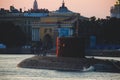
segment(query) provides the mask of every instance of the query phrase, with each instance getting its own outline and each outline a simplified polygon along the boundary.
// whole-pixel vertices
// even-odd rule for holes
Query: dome
[[[58,8],[60,9],[55,12],[72,12],[69,10],[68,9],[65,5],[64,0],[63,1],[62,6]]]

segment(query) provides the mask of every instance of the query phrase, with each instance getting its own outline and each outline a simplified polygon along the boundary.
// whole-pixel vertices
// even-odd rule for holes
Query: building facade
[[[22,9],[18,10],[13,6],[10,6],[10,11],[8,10],[1,9],[0,12],[0,21],[11,21],[15,23],[13,24],[20,26],[23,31],[25,32],[28,37],[27,40],[28,38],[28,43],[25,44],[29,44],[36,45],[41,41],[43,41],[45,43],[52,43],[49,45],[55,46],[56,44],[56,38],[59,37],[69,37],[73,35],[74,34],[73,27],[75,27],[74,23],[79,19],[87,19],[85,18],[78,13],[70,11],[65,5],[65,4],[64,0],[63,1],[62,6],[60,6],[58,10],[49,12],[47,9],[38,9],[38,7],[37,0],[35,0],[33,4],[33,9],[26,11],[22,12]]]
[[[58,10],[50,12],[49,15],[50,16],[42,17],[41,16],[40,23],[40,35],[39,35],[42,41],[44,42],[46,39],[48,35],[51,40],[53,44],[51,45],[55,46],[56,45],[56,41],[57,37],[68,37],[73,36],[73,30],[74,24],[80,16],[80,14],[78,13],[73,12],[68,9],[65,5],[64,1],[63,0],[62,6],[60,6]]]
[[[21,12],[23,10],[19,9],[21,10],[17,10],[14,6],[11,6],[9,7],[13,9],[9,10],[6,10],[2,8],[1,7],[0,14],[0,19],[1,23],[3,21],[8,21],[13,22],[16,26],[20,26],[20,27],[25,34],[26,34],[27,38],[27,43],[25,45],[33,43],[31,42],[36,42],[40,41],[40,35],[39,37],[40,33],[39,34],[40,30],[39,31],[40,24],[40,19],[41,17],[45,17],[49,15],[49,11],[46,9],[38,9],[36,10],[32,9],[27,11]]]

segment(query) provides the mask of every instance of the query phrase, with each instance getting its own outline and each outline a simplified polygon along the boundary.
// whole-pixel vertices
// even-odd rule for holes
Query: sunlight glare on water
[[[61,71],[53,70],[37,69],[33,69],[21,68],[17,67],[17,64],[23,60],[27,58],[34,56],[32,55],[0,55],[0,80],[120,80],[120,74],[118,73],[113,73],[97,72],[87,72],[71,71]]]

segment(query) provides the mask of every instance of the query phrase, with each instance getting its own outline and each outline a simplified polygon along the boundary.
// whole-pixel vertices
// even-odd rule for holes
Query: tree
[[[120,30],[120,19],[114,18],[112,18],[106,21],[108,22],[103,25],[105,25],[104,30],[104,39],[108,42],[106,43],[113,44],[120,44],[120,36],[119,38]]]
[[[8,46],[6,47],[18,47],[26,43],[26,37],[25,33],[21,30],[20,26],[17,26],[12,23],[14,22],[7,21],[4,21],[0,22],[0,41],[6,45]]]

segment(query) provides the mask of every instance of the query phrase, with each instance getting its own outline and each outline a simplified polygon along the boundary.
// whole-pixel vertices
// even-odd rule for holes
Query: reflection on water
[[[34,56],[32,55],[0,55],[0,80],[120,80],[120,74],[118,73],[113,73],[97,72],[82,72],[76,71],[78,72],[62,71],[51,70],[39,69],[33,69],[19,68],[18,69],[17,64],[23,60],[23,59],[28,58]]]

